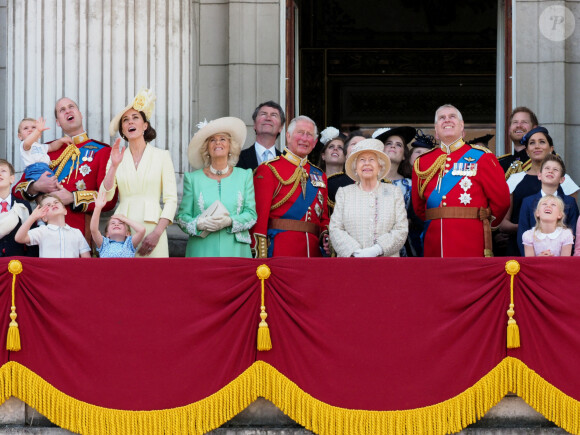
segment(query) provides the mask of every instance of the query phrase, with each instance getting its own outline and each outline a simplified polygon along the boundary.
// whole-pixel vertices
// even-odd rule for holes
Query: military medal
[[[470,179],[466,177],[460,181],[460,187],[465,191],[467,191],[472,185],[472,183]]]
[[[87,164],[84,164],[80,167],[80,171],[83,176],[84,176],[88,175],[91,171],[91,169]]]
[[[79,180],[75,185],[77,190],[86,190],[86,184],[84,180]]]
[[[322,208],[317,202],[315,205],[315,211],[318,218],[320,219],[322,215]]]
[[[459,184],[462,189],[464,192],[460,194],[459,198],[460,202],[464,205],[468,205],[471,201],[471,195],[467,192],[472,186],[472,182],[468,177],[468,173],[471,171],[464,171],[466,172],[465,177],[461,180]]]

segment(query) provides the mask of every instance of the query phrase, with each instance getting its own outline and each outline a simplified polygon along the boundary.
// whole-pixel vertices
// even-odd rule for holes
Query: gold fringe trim
[[[60,427],[76,433],[88,435],[115,435],[204,434],[220,426],[238,414],[257,399],[255,370],[252,366],[223,388],[212,395],[188,405],[170,409],[147,411],[131,411],[111,409],[94,405],[72,398],[57,389],[27,368],[17,362],[9,362],[0,367],[0,376],[1,390],[4,394],[3,401],[12,395],[25,402]]]
[[[270,400],[291,418],[306,428],[318,434],[348,435],[403,434],[442,434],[458,432],[479,419],[509,392],[514,392],[547,418],[570,433],[580,433],[580,403],[549,383],[519,360],[508,356],[471,387],[456,396],[438,404],[409,410],[383,411],[353,410],[328,405],[312,397],[272,366],[262,361],[257,361],[233,381],[211,396],[186,406],[164,410],[142,411],[115,410],[92,405],[75,399],[59,391],[27,368],[15,362],[8,362],[0,368],[1,404],[11,396],[16,396],[37,410],[59,426],[77,433],[118,435],[133,434],[202,434],[217,428],[239,413],[260,396]]]

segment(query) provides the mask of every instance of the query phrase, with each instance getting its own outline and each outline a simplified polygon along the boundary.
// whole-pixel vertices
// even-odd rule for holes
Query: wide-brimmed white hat
[[[146,117],[146,121],[150,121],[154,109],[156,97],[151,89],[143,88],[135,97],[132,102],[119,112],[115,116],[111,121],[109,127],[110,136],[115,136],[119,129],[119,123],[123,114],[130,109],[134,109],[140,112],[144,112]]]
[[[349,177],[359,183],[360,178],[356,173],[353,167],[353,164],[361,153],[368,152],[372,152],[376,155],[378,159],[384,162],[384,169],[382,169],[380,164],[378,178],[379,180],[385,177],[389,170],[391,165],[390,159],[384,152],[384,143],[377,139],[364,139],[353,146],[351,150],[349,150],[349,154],[345,164],[345,169],[346,173]]]
[[[234,117],[222,117],[206,123],[204,122],[198,124],[199,129],[190,141],[188,149],[188,158],[191,165],[194,169],[200,169],[204,167],[204,161],[201,152],[202,146],[206,139],[218,133],[228,133],[231,137],[238,145],[240,151],[245,141],[247,133],[246,125],[241,119]],[[230,152],[236,152],[230,146]]]

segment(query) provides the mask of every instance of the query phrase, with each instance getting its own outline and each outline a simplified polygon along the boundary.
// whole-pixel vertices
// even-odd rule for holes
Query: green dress
[[[186,251],[186,257],[244,257],[251,258],[249,229],[254,226],[257,216],[256,212],[252,171],[234,167],[231,175],[218,182],[206,176],[202,169],[184,174],[184,181],[183,198],[178,212],[175,221],[184,232],[189,235]],[[229,212],[232,222],[231,226],[218,231],[209,233],[204,239],[200,237],[201,232],[197,227],[197,221],[199,217],[214,201],[219,199]]]

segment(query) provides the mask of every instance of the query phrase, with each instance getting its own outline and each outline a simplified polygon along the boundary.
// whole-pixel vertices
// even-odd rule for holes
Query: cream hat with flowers
[[[135,97],[132,102],[119,112],[115,116],[111,121],[109,127],[109,134],[114,137],[119,130],[119,123],[124,113],[130,109],[134,109],[145,114],[147,123],[149,122],[153,113],[156,97],[151,89],[143,88]]]
[[[190,141],[188,149],[188,158],[191,165],[194,169],[200,169],[204,167],[203,157],[201,153],[205,140],[214,135],[220,133],[228,133],[238,146],[234,150],[234,147],[230,146],[230,152],[239,154],[246,138],[247,132],[246,125],[241,119],[234,117],[222,117],[209,122],[204,121],[197,124],[198,130]]]
[[[359,183],[360,179],[353,167],[353,164],[361,153],[368,152],[374,153],[378,159],[384,162],[384,168],[383,170],[379,164],[379,171],[378,178],[379,180],[385,177],[389,170],[391,165],[390,159],[384,152],[384,146],[383,142],[377,139],[364,139],[357,143],[349,150],[349,154],[345,164],[345,169],[346,173],[349,177]]]

